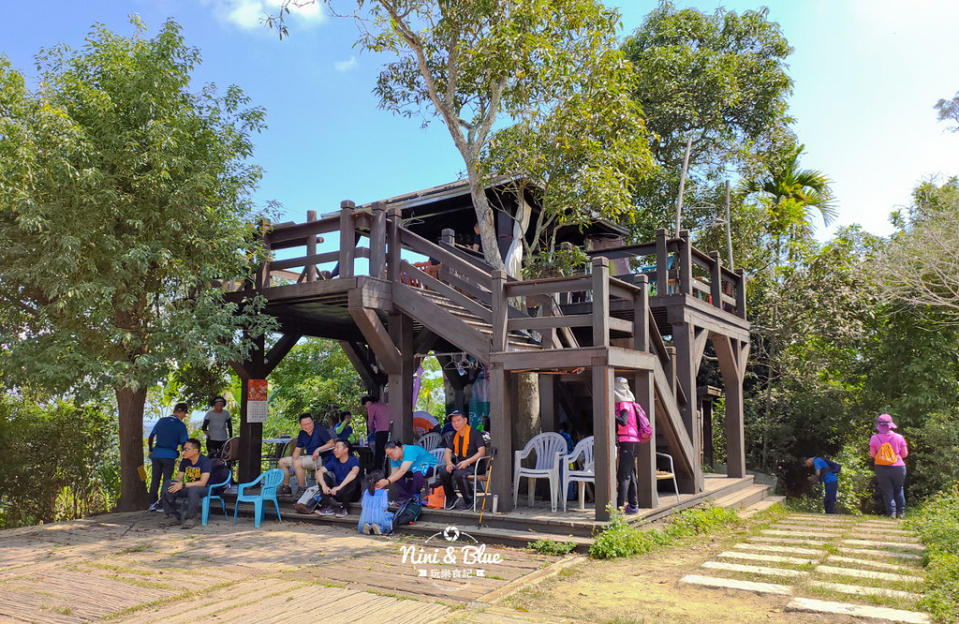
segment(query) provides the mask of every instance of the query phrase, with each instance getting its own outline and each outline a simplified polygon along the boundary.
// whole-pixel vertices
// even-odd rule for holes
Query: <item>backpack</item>
[[[823,458],[827,464],[830,473],[838,475],[841,471],[843,467],[838,463],[827,458]]]
[[[634,410],[637,420],[637,427],[639,435],[640,443],[645,443],[649,442],[653,435],[653,429],[646,416],[645,412],[639,404],[634,403]]]
[[[887,466],[891,466],[897,463],[899,459],[898,456],[892,447],[890,442],[883,442],[874,459],[876,465]]]
[[[412,498],[402,502],[394,514],[393,523],[393,527],[406,525],[414,523],[419,517],[422,511],[422,506],[418,498]]]
[[[210,484],[214,484],[221,483],[227,479],[227,477],[232,477],[231,471],[221,459],[217,458],[213,458],[210,460],[211,464],[211,470],[208,482]],[[217,495],[221,494],[225,487],[224,485],[215,489],[213,493]]]

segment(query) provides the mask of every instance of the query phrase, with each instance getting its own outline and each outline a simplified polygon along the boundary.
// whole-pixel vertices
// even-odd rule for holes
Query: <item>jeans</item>
[[[886,514],[890,517],[903,514],[905,509],[904,482],[906,471],[905,466],[888,466],[876,465],[875,472],[878,486],[882,496]]]
[[[470,466],[464,469],[456,469],[451,473],[446,470],[445,466],[437,466],[440,482],[444,489],[447,503],[450,503],[456,500],[455,491],[457,488],[463,496],[464,502],[468,507],[473,507],[473,486],[469,479],[473,474],[474,466]]]
[[[636,442],[620,442],[618,446],[617,473],[617,507],[622,507],[627,500],[631,506],[638,507],[638,497],[636,467],[636,458],[640,444]]]
[[[208,487],[184,487],[173,494],[164,490],[162,501],[164,513],[168,515],[174,515],[178,513],[177,508],[178,501],[185,498],[185,504],[181,515],[181,519],[187,519],[195,517],[198,513],[200,509],[202,500],[208,492]]]
[[[388,440],[389,435],[389,431],[377,431],[374,435],[374,445],[373,466],[372,470],[376,471],[377,470],[384,471],[385,453],[385,446]]]
[[[226,441],[224,440],[216,441],[218,440],[211,440],[208,438],[206,442],[207,454],[208,458],[219,457],[223,446],[224,446]]]
[[[165,493],[170,484],[175,466],[176,458],[151,458],[152,466],[152,474],[149,494],[150,504],[154,503],[158,501],[158,492]],[[162,475],[162,488],[160,490],[161,480]]]
[[[838,485],[838,479],[837,481],[825,482],[824,485],[824,509],[826,514],[836,514],[836,505]]]

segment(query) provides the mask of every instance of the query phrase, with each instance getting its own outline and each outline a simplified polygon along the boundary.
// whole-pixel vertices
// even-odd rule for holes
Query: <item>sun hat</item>
[[[882,428],[896,429],[897,427],[893,420],[891,415],[885,413],[878,416],[876,424],[877,429]]]
[[[622,377],[617,377],[615,380],[614,392],[615,396],[615,400],[617,403],[624,402],[635,402],[635,399],[629,387],[627,379]]]

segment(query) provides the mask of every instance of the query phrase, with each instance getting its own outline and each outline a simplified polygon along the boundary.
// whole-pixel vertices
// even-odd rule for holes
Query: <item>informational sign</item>
[[[250,379],[248,382],[246,423],[262,423],[266,422],[268,413],[268,387],[267,380],[263,379]]]

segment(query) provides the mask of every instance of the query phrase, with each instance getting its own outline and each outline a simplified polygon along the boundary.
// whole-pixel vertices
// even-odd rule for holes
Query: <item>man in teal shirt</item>
[[[433,475],[439,461],[433,455],[420,446],[395,442],[388,442],[384,451],[390,460],[391,471],[389,477],[380,480],[374,485],[379,490],[395,484],[396,501],[400,503],[418,495]]]

